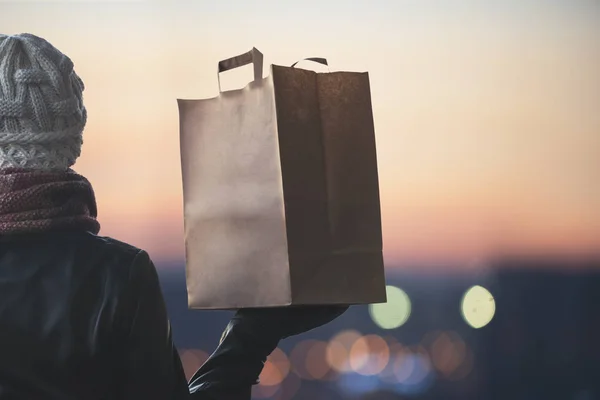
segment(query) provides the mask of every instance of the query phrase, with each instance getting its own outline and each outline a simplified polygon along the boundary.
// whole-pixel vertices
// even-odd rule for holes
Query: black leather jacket
[[[211,370],[218,367],[215,362],[205,364],[195,376],[193,385],[188,385],[178,354],[172,342],[170,327],[156,271],[147,253],[124,243],[86,233],[52,233],[0,236],[0,400],[12,399],[43,400],[83,399],[90,400],[149,399],[250,400],[250,386],[236,388],[222,388],[209,382],[203,382],[203,377],[212,377]]]

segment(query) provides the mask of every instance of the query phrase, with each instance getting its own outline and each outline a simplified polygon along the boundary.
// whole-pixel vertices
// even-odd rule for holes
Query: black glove
[[[207,361],[196,373],[191,381],[190,387],[203,388],[211,386],[244,387],[256,384],[268,356],[277,346],[282,339],[303,333],[328,323],[340,316],[347,310],[348,306],[304,306],[296,307],[253,309],[243,309],[236,312],[224,331],[219,345],[216,350]]]
[[[349,306],[304,306],[300,307],[271,308],[251,309],[240,309],[231,320],[223,335],[225,337],[228,331],[234,330],[240,334],[252,339],[254,346],[258,346],[265,358],[271,353],[282,339],[304,333],[326,324],[337,318],[347,310]]]

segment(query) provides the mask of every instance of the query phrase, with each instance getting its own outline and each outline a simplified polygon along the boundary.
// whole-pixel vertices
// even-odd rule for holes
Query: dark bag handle
[[[263,54],[257,49],[253,47],[249,52],[223,60],[218,63],[218,71],[217,76],[218,80],[219,90],[221,93],[220,73],[253,63],[254,69],[254,81],[262,80],[263,66]]]
[[[304,61],[310,61],[314,62],[327,66],[329,66],[327,59],[318,57],[309,57],[311,58],[306,58],[298,61],[291,65],[292,68],[294,68],[299,62]]]

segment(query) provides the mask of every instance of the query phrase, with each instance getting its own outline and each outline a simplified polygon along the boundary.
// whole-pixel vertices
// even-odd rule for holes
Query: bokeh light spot
[[[419,347],[411,351],[406,351],[403,355],[403,357],[397,359],[394,366],[394,371],[399,383],[410,386],[421,386],[431,375],[431,363],[428,355],[425,349]]]
[[[383,329],[394,329],[403,325],[408,319],[411,313],[411,302],[409,297],[401,288],[389,285],[386,288],[387,298],[387,302],[380,304],[371,304],[369,307],[369,312],[372,319],[376,325]]]
[[[359,340],[362,336],[358,331],[352,330],[347,330],[342,332],[341,332],[332,338],[327,347],[326,354],[326,360],[330,367],[335,371],[343,373],[351,371],[350,360],[350,351],[355,342]]]
[[[288,374],[290,369],[290,365],[286,354],[277,347],[269,356],[266,361],[260,376],[259,379],[260,385],[265,386],[276,386],[282,383]]]
[[[330,370],[330,367],[326,359],[327,346],[327,342],[315,341],[312,345],[308,350],[306,357],[306,370],[311,378],[316,380],[323,379],[327,375]]]
[[[436,370],[446,377],[448,377],[454,374],[464,362],[466,357],[466,345],[462,339],[454,332],[441,332],[434,340],[430,347],[430,351],[432,363]]]
[[[484,327],[492,320],[495,313],[495,301],[493,295],[488,290],[481,286],[477,285],[468,289],[462,299],[461,306],[462,316],[469,325],[474,328],[477,329]]]
[[[329,346],[327,342],[315,340],[304,340],[296,345],[290,354],[291,371],[303,380],[335,380],[337,374],[332,369],[327,359],[327,350]]]
[[[313,340],[305,340],[298,343],[293,349],[290,354],[290,359],[292,370],[293,372],[303,379],[310,379],[310,375],[306,369],[306,357],[311,347],[315,341]]]
[[[359,374],[367,376],[376,375],[382,372],[388,364],[390,356],[389,348],[385,340],[376,335],[368,335],[361,338],[355,342],[351,349],[350,356],[350,364],[352,369]]]
[[[395,370],[399,365],[405,355],[406,351],[405,347],[400,343],[393,341],[388,340],[389,350],[389,360],[386,367],[384,368],[382,372],[378,375],[380,380],[385,383],[394,384],[398,383],[397,377],[395,375],[396,371]]]
[[[416,361],[411,352],[405,352],[396,358],[393,365],[393,369],[394,375],[396,379],[399,383],[403,383],[409,379],[413,373],[415,369],[415,365]]]

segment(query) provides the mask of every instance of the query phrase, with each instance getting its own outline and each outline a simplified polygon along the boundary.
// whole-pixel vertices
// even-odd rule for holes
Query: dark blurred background
[[[254,389],[254,398],[283,400],[300,399],[328,400],[345,399],[369,400],[432,399],[591,400],[600,398],[600,262],[592,260],[558,260],[554,259],[502,259],[475,273],[440,273],[396,272],[388,274],[388,304],[375,306],[355,306],[339,319],[328,325],[301,336],[284,341],[270,358],[261,377],[262,383]],[[231,313],[227,312],[186,311],[187,298],[183,268],[161,268],[161,278],[173,325],[175,340],[189,377],[214,348]]]

